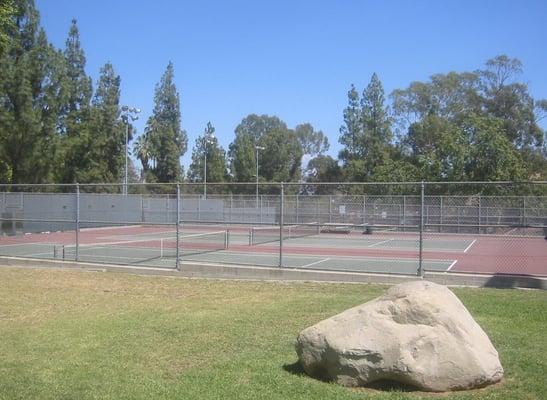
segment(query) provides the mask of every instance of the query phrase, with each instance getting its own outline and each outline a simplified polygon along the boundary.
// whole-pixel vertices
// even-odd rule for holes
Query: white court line
[[[331,256],[330,259],[339,260],[362,261],[386,261],[396,263],[409,263],[414,264],[418,262],[418,259],[386,258],[365,256],[361,257],[355,256],[349,256],[338,255],[334,256]],[[279,257],[274,253],[270,253],[266,254],[262,253],[256,253],[234,252],[229,250],[227,251],[223,251],[222,255],[227,257],[232,256],[238,256],[242,258]],[[290,254],[284,253],[284,259],[291,258],[297,259],[302,258],[317,258],[317,256],[312,255]],[[453,261],[452,259],[448,260],[436,259],[428,259],[423,261],[425,261],[431,264],[445,264]],[[212,252],[207,254],[205,255],[221,253],[219,252]]]
[[[122,229],[128,229],[142,227],[142,225],[119,225],[117,226],[110,226],[98,227],[80,228],[80,231],[99,231],[103,230]]]
[[[512,229],[505,233],[504,236],[510,235],[518,229],[518,227],[517,229],[516,227]]]
[[[454,260],[451,265],[450,265],[446,271],[447,272],[451,270],[453,266],[457,263],[458,260]]]
[[[175,234],[177,230],[165,230],[167,231],[152,232],[148,232],[140,233],[125,235],[116,235],[102,236],[99,238],[104,239],[111,239],[123,237],[125,238],[138,237],[144,236],[146,237],[148,236],[152,238],[156,238],[156,236],[165,234],[169,233],[170,234]]]
[[[53,256],[53,252],[43,252],[41,253],[37,253],[20,255],[14,256],[17,257],[33,257],[44,258],[39,256]]]
[[[477,240],[478,239],[474,239],[467,247],[464,251],[465,254],[473,245]]]
[[[373,244],[365,247],[372,248],[370,247],[375,247],[375,246],[389,242],[395,240],[393,239],[389,239],[387,240],[386,240],[374,243],[375,244]]]
[[[330,258],[326,258],[324,259],[307,264],[299,267],[300,268],[305,268],[324,262],[330,260]]]
[[[55,245],[54,243],[40,242],[33,242],[29,243],[24,243],[6,244],[0,245],[0,249],[4,247],[17,246],[22,246],[37,245],[41,245],[50,246]]]

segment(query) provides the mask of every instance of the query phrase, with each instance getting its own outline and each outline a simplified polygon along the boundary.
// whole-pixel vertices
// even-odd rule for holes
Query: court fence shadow
[[[514,275],[510,274],[496,273],[489,278],[484,285],[484,287],[504,289],[513,288],[521,288],[536,289],[547,290],[547,279],[531,275],[524,274],[522,275]]]

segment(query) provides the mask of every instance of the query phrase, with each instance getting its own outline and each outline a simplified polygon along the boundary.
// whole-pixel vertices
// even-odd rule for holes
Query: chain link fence
[[[547,276],[547,182],[467,182],[461,183],[416,182],[412,183],[268,183],[176,184],[0,185],[0,256],[53,259],[100,263],[138,265],[181,269],[186,262],[199,263],[244,264],[260,266],[419,275],[432,271],[452,273],[505,273]]]

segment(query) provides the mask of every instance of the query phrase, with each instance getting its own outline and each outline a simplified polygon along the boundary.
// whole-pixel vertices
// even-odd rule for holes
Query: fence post
[[[168,192],[165,196],[165,223],[168,223],[169,221],[169,196]]]
[[[177,188],[176,211],[176,266],[175,264],[176,270],[180,271],[181,270],[180,265],[180,255],[179,251],[180,245],[180,194],[180,184],[177,184]]]
[[[363,195],[363,202],[362,211],[362,215],[363,231],[367,230],[366,229],[366,195]]]
[[[403,222],[403,232],[407,231],[406,230],[406,195],[403,195],[403,208],[402,212]]]
[[[523,205],[522,214],[522,225],[525,226],[527,225],[526,210],[526,195],[523,195],[523,202],[522,207]]]
[[[234,193],[230,192],[230,199],[229,216],[229,221],[232,222],[232,216],[233,200],[233,194]]]
[[[328,198],[329,204],[329,209],[328,207],[329,217],[329,223],[332,223],[332,195],[329,195],[329,200]]]
[[[321,196],[315,196],[315,218],[311,221],[316,222],[320,222],[321,214],[321,206],[319,201],[320,197]],[[309,218],[307,222],[310,222]],[[305,220],[304,222],[306,222]]]
[[[263,196],[261,193],[260,198],[260,223],[264,222],[263,221]]]
[[[144,202],[144,194],[141,193],[141,222],[146,222],[145,219]]]
[[[279,222],[280,226],[280,234],[279,255],[279,267],[283,267],[283,240],[284,218],[284,183],[282,182],[280,186],[280,218]]]
[[[76,228],[75,235],[76,246],[75,253],[75,261],[79,261],[79,241],[80,219],[80,192],[79,183],[76,183],[76,211],[75,230]]]
[[[418,276],[422,277],[424,276],[423,263],[423,239],[424,217],[424,183],[422,180],[421,185],[421,201],[420,216],[419,239],[419,264],[417,274]]]
[[[443,206],[443,195],[441,195],[440,198],[440,215],[439,228],[439,232],[442,232],[443,224],[443,211],[444,213]]]
[[[299,223],[299,196],[297,192],[295,199],[295,209],[296,219],[296,223]]]
[[[478,233],[481,234],[482,214],[482,208],[481,195],[478,195]]]

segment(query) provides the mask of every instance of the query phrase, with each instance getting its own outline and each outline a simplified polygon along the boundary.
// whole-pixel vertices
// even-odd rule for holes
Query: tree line
[[[522,80],[522,65],[519,60],[501,55],[486,62],[484,68],[471,72],[436,74],[424,82],[412,82],[407,88],[394,90],[387,99],[380,78],[374,73],[362,92],[352,85],[347,94],[347,104],[342,113],[343,120],[338,139],[343,148],[336,159],[326,154],[330,146],[326,135],[306,122],[291,128],[277,116],[252,114],[243,118],[235,129],[235,137],[227,150],[219,145],[213,124],[209,122],[195,142],[188,171],[184,171],[179,159],[188,151],[187,133],[182,129],[180,95],[175,84],[173,63],[169,63],[155,88],[153,112],[147,121],[143,133],[135,139],[131,150],[142,167],[141,177],[131,168],[131,180],[153,182],[255,182],[257,157],[259,181],[314,182],[450,181],[547,180],[547,136],[539,123],[547,111],[547,100],[535,100]],[[124,118],[120,103],[121,79],[110,62],[104,65],[95,86],[85,71],[86,57],[81,44],[76,20],[71,21],[64,49],[56,49],[48,41],[33,0],[2,1],[0,11],[0,183],[54,183],[122,182],[125,169],[126,133],[131,141],[136,133],[129,120]],[[303,159],[309,160],[304,169]]]

